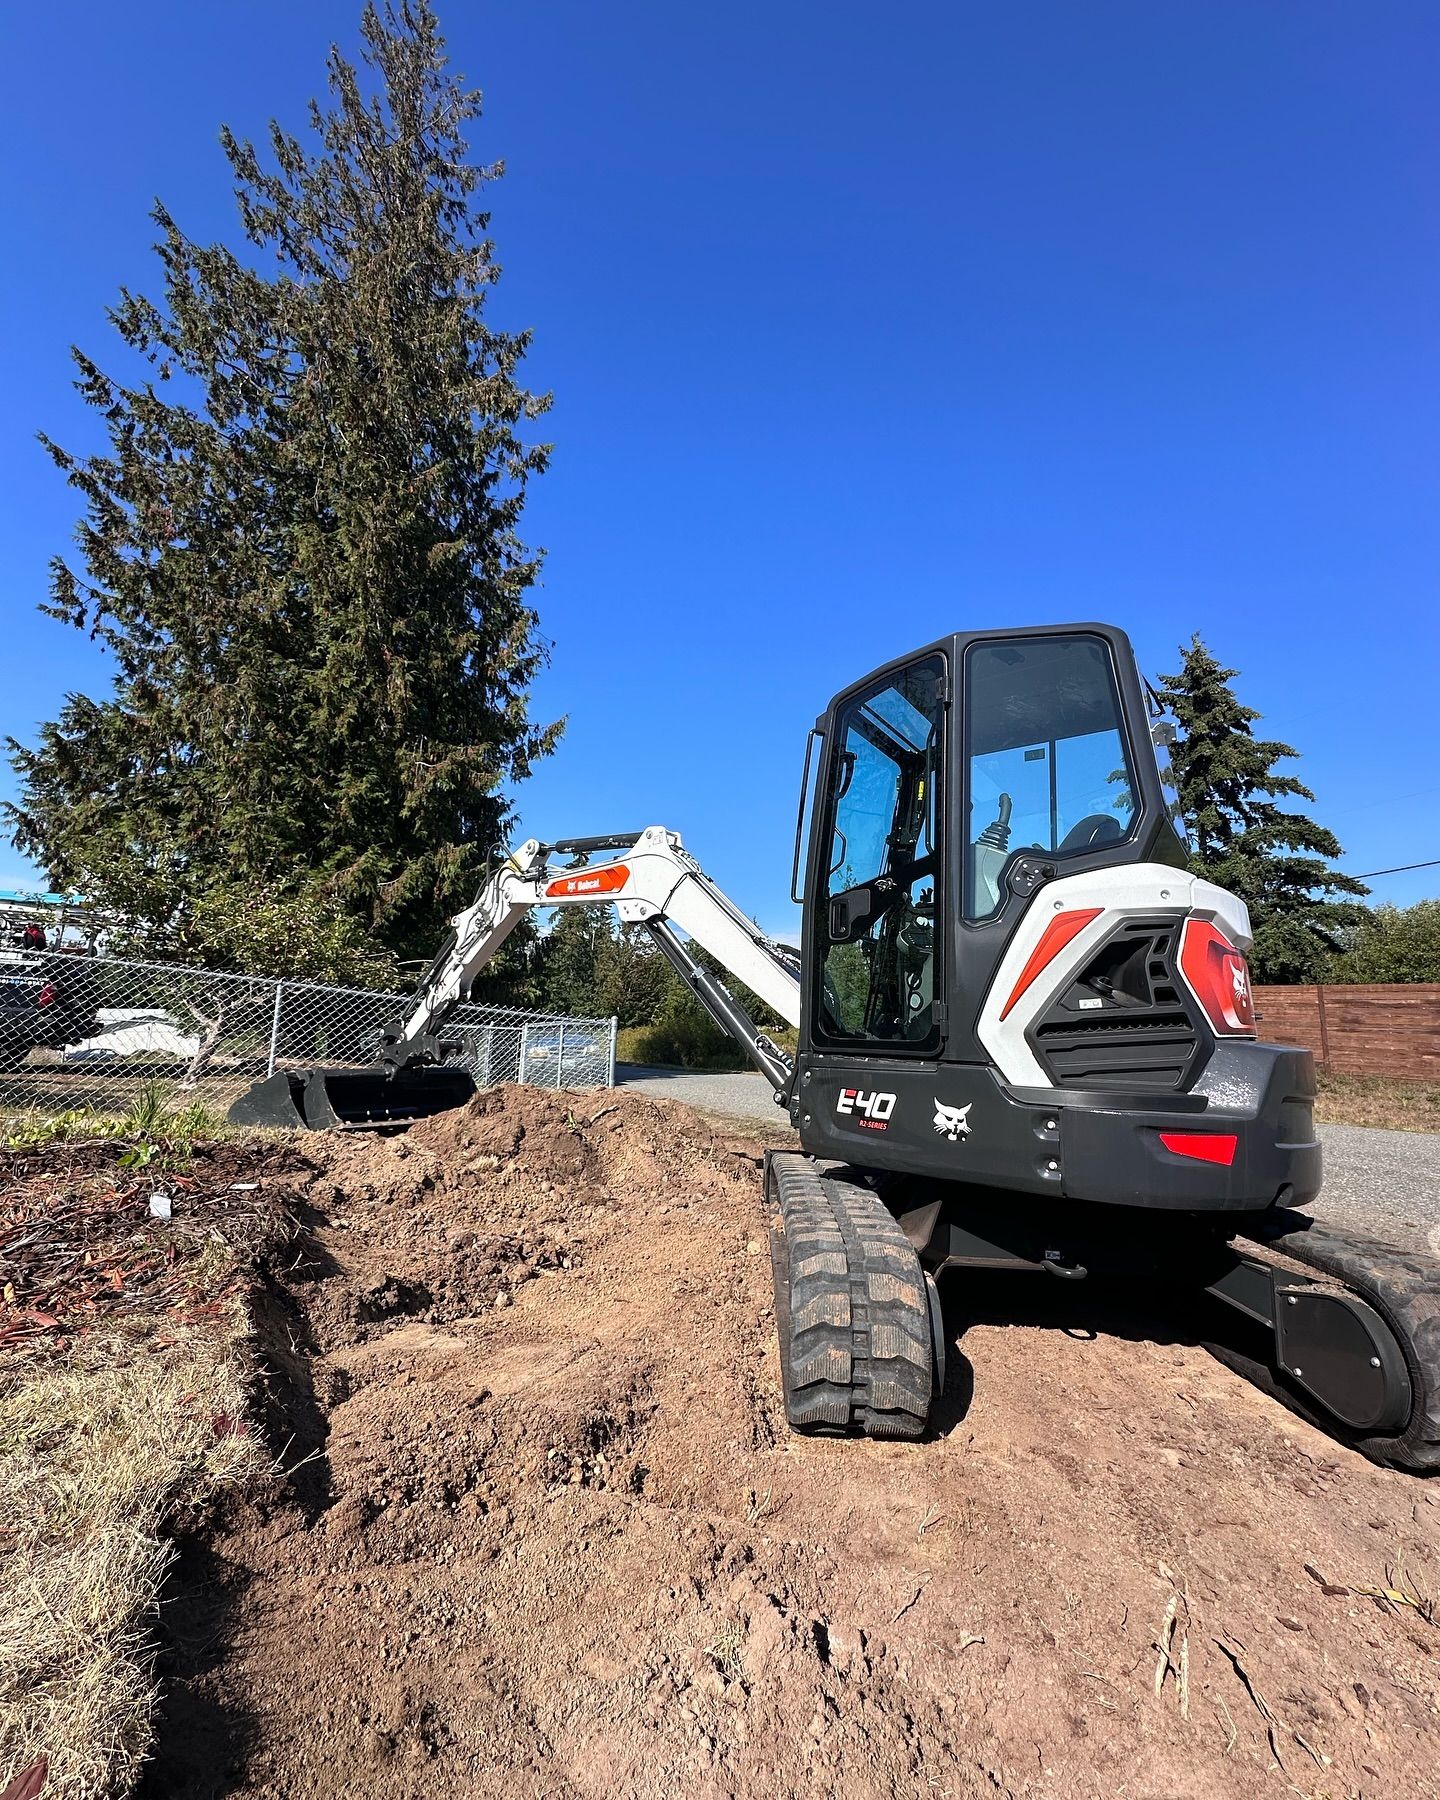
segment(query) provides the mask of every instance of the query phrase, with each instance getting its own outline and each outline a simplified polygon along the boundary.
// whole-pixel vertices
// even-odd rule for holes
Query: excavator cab
[[[1187,873],[1188,846],[1168,770],[1169,724],[1140,677],[1125,633],[1098,623],[953,635],[877,671],[838,695],[815,726],[822,745],[811,807],[798,1056],[788,1102],[806,1150],[879,1170],[1097,1203],[1244,1212],[1309,1198],[1318,1185],[1319,1157],[1309,1119],[1313,1074],[1303,1052],[1257,1043],[1245,964],[1249,919],[1233,896]],[[1214,1137],[1189,1158],[1165,1147],[1203,1112]]]
[[[807,883],[806,942],[813,973],[805,1023],[814,1049],[984,1060],[974,1036],[981,994],[1033,893],[1054,877],[1142,862],[1182,867],[1188,853],[1174,798],[1164,790],[1151,736],[1152,708],[1123,633],[1097,624],[1053,631],[959,634],[875,673],[838,696],[816,727],[825,745],[814,802]]]

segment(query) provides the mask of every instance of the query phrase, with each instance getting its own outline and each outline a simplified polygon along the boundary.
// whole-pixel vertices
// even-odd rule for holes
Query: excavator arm
[[[723,982],[698,960],[673,928],[678,927],[792,1026],[799,1025],[800,986],[797,967],[722,892],[684,848],[679,834],[656,824],[639,833],[558,841],[550,846],[532,838],[507,857],[486,882],[473,904],[452,919],[450,932],[427,971],[400,1027],[387,1035],[385,1058],[394,1068],[442,1060],[440,1029],[447,1014],[467,997],[474,981],[531,908],[613,905],[622,921],[643,926],[720,1026],[736,1038],[781,1097],[789,1089],[793,1068],[790,1057],[765,1034]],[[555,858],[574,858],[562,867]]]
[[[469,996],[471,985],[530,909],[613,904],[622,921],[643,927],[715,1020],[734,1037],[770,1082],[781,1105],[788,1099],[794,1073],[793,1059],[763,1031],[723,981],[698,959],[676,928],[794,1027],[801,1016],[798,958],[773,943],[724,895],[685,850],[679,834],[654,825],[640,833],[543,843],[529,839],[490,874],[473,903],[457,916],[398,1024],[384,1032],[380,1062],[367,1068],[278,1069],[239,1096],[227,1115],[235,1125],[342,1130],[395,1128],[463,1103],[475,1090],[468,1070],[447,1064],[458,1046],[443,1037],[445,1018]]]

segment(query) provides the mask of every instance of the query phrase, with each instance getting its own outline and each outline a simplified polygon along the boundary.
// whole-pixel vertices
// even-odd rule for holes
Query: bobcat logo
[[[969,1136],[971,1129],[967,1118],[973,1102],[961,1107],[947,1106],[935,1098],[934,1130],[955,1143],[963,1136]]]

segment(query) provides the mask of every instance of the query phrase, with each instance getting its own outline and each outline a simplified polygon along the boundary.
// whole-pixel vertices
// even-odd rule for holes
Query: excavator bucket
[[[465,1104],[477,1090],[471,1074],[463,1068],[436,1066],[387,1069],[379,1065],[371,1068],[319,1069],[277,1072],[255,1083],[231,1105],[227,1117],[232,1125],[268,1128],[322,1130],[400,1130],[416,1121]]]

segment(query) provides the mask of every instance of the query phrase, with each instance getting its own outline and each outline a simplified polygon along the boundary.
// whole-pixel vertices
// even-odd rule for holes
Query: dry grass
[[[1406,1081],[1397,1078],[1340,1074],[1324,1070],[1319,1073],[1319,1093],[1315,1115],[1321,1123],[1367,1126],[1416,1131],[1440,1131],[1440,1084]]]
[[[150,1746],[156,1690],[146,1629],[174,1548],[159,1535],[164,1517],[177,1503],[199,1499],[219,1484],[248,1478],[265,1465],[263,1453],[242,1424],[246,1403],[245,1320],[237,1303],[225,1322],[184,1330],[162,1351],[117,1332],[86,1334],[62,1349],[47,1347],[10,1360],[0,1376],[0,1788],[43,1755],[50,1761],[47,1792],[84,1800],[128,1794]]]

